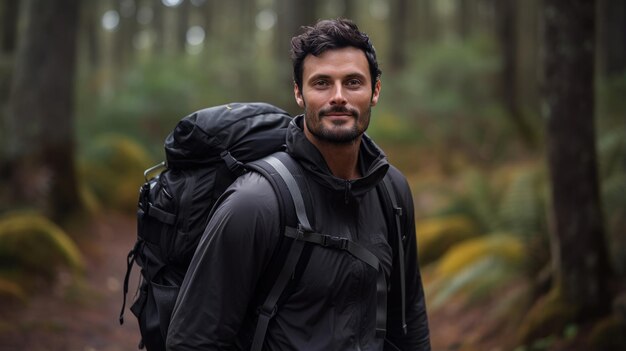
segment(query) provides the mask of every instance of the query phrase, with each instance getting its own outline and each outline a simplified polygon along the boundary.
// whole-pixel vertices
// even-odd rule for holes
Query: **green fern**
[[[79,273],[83,271],[84,267],[83,259],[77,247],[70,237],[59,227],[39,214],[19,212],[5,215],[0,218],[0,265],[5,269],[10,267],[36,275],[51,278],[59,266],[64,265]]]
[[[525,258],[524,245],[518,237],[504,233],[495,233],[475,238],[466,240],[454,246],[437,262],[433,272],[435,279],[427,285],[427,294],[433,309],[441,306],[451,298],[457,296],[464,296],[478,299],[487,296],[487,292],[507,284],[523,275],[523,266]]]
[[[532,169],[526,170],[524,169],[517,172],[505,192],[499,207],[499,216],[501,219],[502,228],[519,235],[526,236],[545,231],[545,205],[541,191],[541,181],[538,172]]]

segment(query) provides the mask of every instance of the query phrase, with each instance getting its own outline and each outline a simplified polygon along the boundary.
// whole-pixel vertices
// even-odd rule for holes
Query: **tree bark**
[[[73,115],[76,48],[80,0],[31,0],[26,3],[27,26],[18,48],[9,105],[9,135],[7,147],[11,166],[10,185],[14,207],[35,207],[50,215],[54,219],[60,219],[71,214],[80,207],[77,192],[77,181],[74,162],[74,120]]]
[[[604,235],[598,180],[594,128],[594,71],[595,1],[583,0],[545,0],[543,10],[544,32],[544,66],[545,70],[544,95],[546,107],[548,164],[552,189],[553,233],[553,259],[556,275],[556,288],[562,298],[577,308],[579,320],[588,320],[608,313],[610,305],[610,295],[608,287],[610,272]]]

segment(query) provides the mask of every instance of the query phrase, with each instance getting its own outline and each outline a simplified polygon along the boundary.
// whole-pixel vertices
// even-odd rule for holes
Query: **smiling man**
[[[372,108],[377,104],[381,89],[380,73],[374,49],[368,37],[350,20],[338,19],[321,21],[292,39],[292,52],[295,100],[305,113],[291,121],[286,138],[287,152],[300,165],[310,200],[309,215],[317,232],[332,234],[334,238],[358,247],[374,257],[380,268],[376,269],[349,252],[316,245],[309,247],[306,263],[268,324],[263,346],[264,350],[430,350],[429,333],[422,283],[418,265],[412,195],[406,180],[397,169],[389,164],[385,155],[365,134],[370,121]],[[258,315],[259,286],[281,234],[278,198],[268,180],[254,171],[242,176],[226,191],[209,222],[195,257],[183,284],[167,335],[168,350],[199,350],[250,349]],[[378,186],[385,179],[390,181],[402,213],[397,222],[403,231],[401,243],[392,244],[389,239],[398,234],[387,219]],[[379,310],[381,276],[386,285],[386,307]]]

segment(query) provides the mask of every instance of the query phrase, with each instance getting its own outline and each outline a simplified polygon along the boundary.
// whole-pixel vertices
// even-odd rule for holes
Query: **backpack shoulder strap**
[[[404,231],[401,224],[401,217],[403,214],[403,210],[397,199],[396,192],[391,180],[391,176],[387,173],[380,184],[377,186],[383,205],[383,211],[387,219],[388,225],[395,233],[388,237],[388,241],[394,252],[394,259],[397,263],[400,271],[399,275],[400,285],[401,305],[402,309],[401,312],[402,330],[406,336],[407,331],[406,316],[405,275],[404,260],[403,235]],[[393,215],[393,221],[391,218]]]
[[[346,251],[378,271],[377,286],[378,305],[376,315],[376,336],[383,338],[386,332],[387,294],[387,286],[385,277],[377,257],[368,250],[352,241],[329,235],[320,234],[314,231],[307,216],[304,196],[309,192],[303,192],[296,178],[302,175],[300,166],[291,156],[284,152],[279,152],[246,165],[250,168],[264,175],[272,184],[279,198],[286,196],[290,198],[282,201],[284,205],[281,212],[289,212],[291,203],[291,211],[295,211],[297,222],[295,226],[283,225],[284,231],[283,236],[292,240],[291,247],[286,255],[286,259],[280,262],[280,271],[264,302],[259,309],[259,316],[251,351],[261,351],[269,322],[277,312],[279,300],[291,278],[299,279],[296,265],[302,271],[302,266],[309,259],[301,257],[306,243],[310,243]],[[393,204],[397,203],[394,192]],[[398,207],[384,205],[389,209]]]
[[[300,172],[300,166],[286,152],[279,152],[248,164],[245,166],[260,173],[268,179],[283,205],[284,213],[292,202],[297,222],[296,228],[290,227],[288,219],[283,221],[287,224],[283,230],[295,230],[302,233],[313,231],[307,215],[304,199],[299,185],[294,176]],[[281,264],[281,268],[267,296],[259,309],[257,324],[252,344],[251,351],[261,351],[270,320],[276,315],[279,300],[295,271],[306,243],[300,240],[293,240],[285,259]],[[289,199],[283,199],[286,195]]]

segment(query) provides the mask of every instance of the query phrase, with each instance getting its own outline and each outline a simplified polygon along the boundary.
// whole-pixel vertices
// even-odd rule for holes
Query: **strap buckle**
[[[277,313],[277,306],[274,306],[272,310],[270,311],[267,310],[265,306],[260,306],[257,311],[259,315],[262,315],[270,319],[272,319]]]
[[[312,233],[315,231],[309,227],[306,226],[301,223],[298,223],[296,231],[297,231],[297,234],[296,239],[303,239],[306,235],[308,233]]]
[[[224,161],[230,171],[234,173],[235,175],[240,176],[246,173],[246,170],[243,163],[239,161],[231,155],[229,151],[227,150],[226,150],[222,152],[221,151],[220,156]]]
[[[345,250],[347,249],[349,244],[349,240],[346,238],[328,235],[324,235],[321,237],[323,237],[321,245],[325,247],[327,247]]]
[[[396,215],[401,216],[403,215],[403,211],[402,207],[393,207],[393,210]]]

